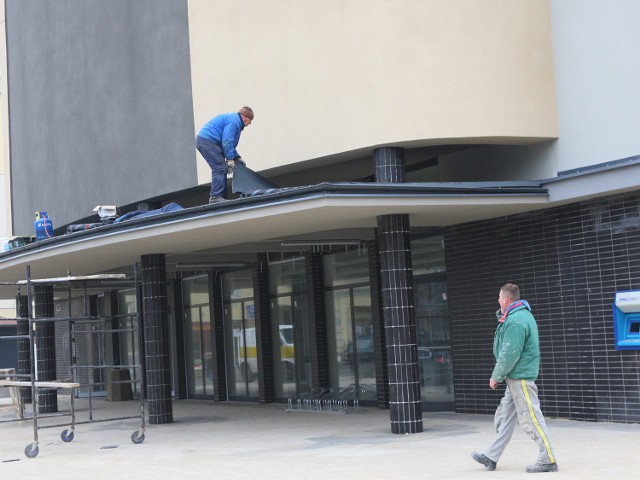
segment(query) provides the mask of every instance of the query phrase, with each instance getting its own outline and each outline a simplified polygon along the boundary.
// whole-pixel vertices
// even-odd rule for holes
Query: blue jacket
[[[244,124],[239,113],[229,113],[217,115],[204,125],[199,132],[198,136],[204,139],[215,143],[221,146],[223,150],[225,158],[229,160],[234,160],[240,157],[236,149],[241,133],[244,128]]]

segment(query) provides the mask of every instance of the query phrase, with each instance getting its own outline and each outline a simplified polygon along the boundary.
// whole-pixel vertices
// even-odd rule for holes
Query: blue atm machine
[[[640,350],[640,291],[622,291],[615,294],[615,301],[613,305],[614,336],[616,350]]]

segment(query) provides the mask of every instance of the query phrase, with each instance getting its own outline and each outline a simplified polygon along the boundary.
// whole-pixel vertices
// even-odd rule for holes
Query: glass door
[[[311,359],[309,343],[308,327],[306,317],[305,301],[303,296],[285,295],[273,299],[271,304],[272,308],[271,317],[273,327],[272,331],[276,388],[276,397],[281,398],[287,398],[295,394],[305,391],[310,388],[311,369]]]
[[[258,395],[259,386],[258,381],[257,341],[255,323],[255,306],[253,298],[253,276],[251,270],[234,271],[223,275],[224,309],[224,325],[227,385],[229,399],[255,399]]]
[[[312,369],[311,358],[310,337],[306,303],[306,296],[303,294],[293,294],[293,334],[295,349],[294,351],[295,355],[295,375],[296,393],[299,393],[310,390],[312,383]]]
[[[416,310],[416,317],[418,348],[418,358],[421,381],[421,391],[422,401],[429,410],[452,409],[454,400],[451,346],[449,330],[449,319],[446,288],[446,283],[443,279],[429,278],[414,283]]]
[[[189,397],[209,397],[213,395],[213,357],[211,323],[209,300],[209,280],[207,275],[192,278],[184,279],[183,284],[185,354],[187,379],[187,392]]]
[[[137,297],[134,289],[123,290],[118,292],[118,329],[123,329],[122,333],[118,333],[119,351],[120,365],[135,365],[139,364],[139,356],[141,356],[139,341],[141,324],[133,325],[136,321],[137,305]],[[140,369],[134,368],[129,368],[130,372],[130,378],[137,381],[132,382],[133,389],[133,393],[140,394],[140,379],[135,376]]]
[[[330,368],[332,383],[335,387],[365,386],[375,393],[375,365],[373,331],[371,310],[370,287],[361,287],[335,289],[327,293],[327,309],[329,340],[330,354]]]
[[[185,313],[185,328],[190,335],[185,337],[185,353],[187,373],[187,379],[188,395],[192,397],[197,396],[213,395],[213,367],[212,363],[213,355],[211,343],[211,332],[210,311],[209,306],[198,306],[188,308]]]
[[[225,330],[226,344],[233,347],[227,349],[227,385],[229,398],[241,398],[258,397],[258,370],[256,337],[254,303],[252,299],[245,301],[235,301],[225,307]]]

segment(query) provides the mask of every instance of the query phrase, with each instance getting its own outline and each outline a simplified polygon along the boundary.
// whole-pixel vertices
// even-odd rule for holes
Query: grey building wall
[[[640,113],[640,86],[637,80],[640,75],[640,57],[637,53],[637,47],[640,43],[640,31],[637,27],[637,21],[640,16],[640,3],[635,0],[551,0],[558,115],[560,136],[550,154],[559,172],[629,157],[640,154],[640,139],[637,126]]]
[[[188,35],[187,0],[6,0],[6,18],[10,124],[13,227],[15,235],[33,235],[34,211],[48,211],[56,227],[90,215],[94,206],[101,204],[123,205],[197,184]]]

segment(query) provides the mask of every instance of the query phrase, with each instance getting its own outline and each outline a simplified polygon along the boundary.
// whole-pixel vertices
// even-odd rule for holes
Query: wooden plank
[[[56,277],[50,278],[32,279],[28,280],[31,284],[48,283],[59,283],[79,281],[104,280],[126,280],[131,279],[125,274],[97,274],[93,275],[77,276]],[[16,285],[26,285],[28,282],[27,280],[20,280],[12,284]]]
[[[38,381],[34,383],[36,387],[45,388],[67,389],[80,387],[80,383],[57,382],[53,381],[49,382],[45,381]],[[9,380],[0,380],[0,387],[30,387],[33,383],[29,381]]]

